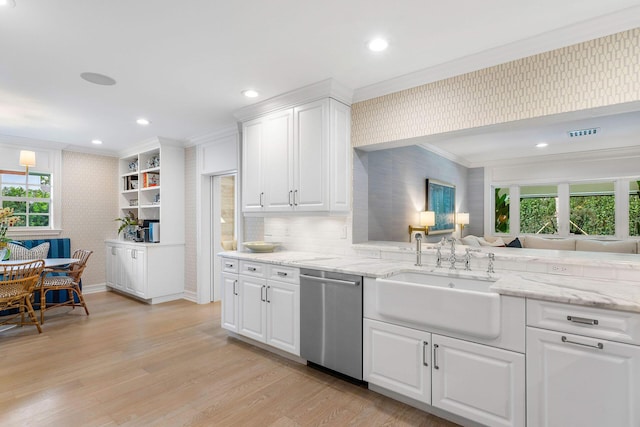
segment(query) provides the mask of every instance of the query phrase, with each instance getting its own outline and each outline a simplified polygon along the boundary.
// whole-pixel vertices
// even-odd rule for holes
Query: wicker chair
[[[41,334],[42,330],[34,311],[31,301],[31,297],[44,269],[44,260],[33,260],[27,262],[4,264],[0,267],[0,310],[13,309],[18,309],[17,314],[11,314],[0,319],[0,324],[17,324],[21,326],[25,324],[31,324],[35,325]],[[30,322],[25,323],[25,311],[27,312]]]
[[[44,325],[44,312],[53,308],[64,306],[79,307],[83,307],[87,315],[90,315],[80,287],[80,281],[87,262],[93,251],[80,249],[73,253],[72,258],[80,259],[77,263],[71,264],[68,268],[58,269],[46,269],[39,288],[40,294],[40,310],[41,318],[40,323]],[[55,290],[67,290],[69,298],[65,301],[47,306],[46,299],[46,293]],[[74,293],[77,295],[79,302],[75,302]],[[58,275],[51,275],[51,273],[58,273]]]

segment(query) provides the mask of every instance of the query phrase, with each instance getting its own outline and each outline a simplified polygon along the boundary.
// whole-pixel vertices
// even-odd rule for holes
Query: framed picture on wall
[[[452,233],[455,229],[455,185],[446,183],[432,179],[426,179],[426,201],[427,211],[435,211],[435,226],[429,226],[429,234],[435,234]]]

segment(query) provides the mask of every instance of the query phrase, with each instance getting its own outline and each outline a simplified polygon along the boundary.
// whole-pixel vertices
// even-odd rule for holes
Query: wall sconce
[[[21,150],[20,153],[19,163],[21,166],[25,166],[27,179],[28,179],[29,171],[29,167],[32,166],[30,167],[36,166],[36,160],[35,151]]]
[[[411,237],[414,231],[423,231],[428,236],[428,230],[429,226],[435,226],[435,211],[423,211],[419,213],[419,220],[420,226],[414,226],[410,225],[408,226],[409,238],[409,242],[411,242]]]
[[[465,225],[469,225],[469,213],[458,213],[457,216],[457,222],[460,226],[461,234],[461,236]]]

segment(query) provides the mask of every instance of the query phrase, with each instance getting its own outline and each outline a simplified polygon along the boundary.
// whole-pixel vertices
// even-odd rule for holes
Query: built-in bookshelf
[[[121,217],[132,215],[141,220],[158,220],[161,224],[161,242],[172,243],[184,243],[184,149],[179,142],[159,138],[152,143],[147,144],[139,150],[125,155],[119,161],[120,180],[119,187],[119,208]]]

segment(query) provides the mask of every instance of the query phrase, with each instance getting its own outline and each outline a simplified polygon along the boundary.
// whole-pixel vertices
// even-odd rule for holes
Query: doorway
[[[212,191],[211,198],[212,203],[211,210],[212,247],[211,256],[212,275],[211,286],[211,301],[219,301],[221,297],[221,287],[219,281],[221,276],[220,263],[216,253],[223,251],[237,250],[237,210],[236,206],[237,194],[237,174],[215,175],[211,177],[211,187]]]

